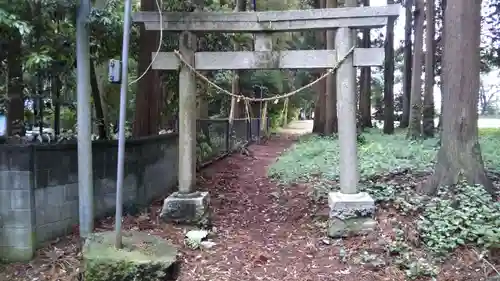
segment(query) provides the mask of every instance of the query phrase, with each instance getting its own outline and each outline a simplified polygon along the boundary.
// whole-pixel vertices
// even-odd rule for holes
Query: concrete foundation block
[[[372,197],[368,193],[362,192],[354,194],[346,194],[339,192],[330,192],[328,198],[330,211],[329,215],[328,232],[328,236],[335,238],[347,237],[366,234],[374,230],[376,222],[373,218],[375,211],[375,203]]]
[[[12,247],[8,247],[0,246],[0,260],[4,262],[28,262],[32,260],[35,252],[35,249],[31,247],[26,248]]]
[[[90,281],[131,280],[157,281],[170,280],[176,280],[178,272],[177,251],[176,247],[160,237],[143,232],[131,231],[124,231],[122,234],[122,249],[115,249],[115,232],[110,232],[94,233],[86,240],[82,251],[84,268],[85,266],[83,280]]]
[[[210,209],[209,211],[210,200],[208,192],[197,192],[186,194],[175,192],[165,199],[160,217],[166,222],[170,222],[182,224],[188,224],[202,226],[208,226],[210,223]]]

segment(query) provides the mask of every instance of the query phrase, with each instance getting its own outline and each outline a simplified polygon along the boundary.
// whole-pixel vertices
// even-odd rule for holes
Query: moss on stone
[[[116,249],[114,246],[115,236],[114,232],[106,232],[93,234],[85,243],[83,250],[84,266],[85,264],[84,280],[89,281],[133,281],[137,280],[146,281],[158,281],[168,280],[175,275],[177,250],[173,245],[159,237],[135,231],[124,232],[123,239],[123,249]]]
[[[34,249],[30,247],[29,248],[15,247],[2,247],[1,251],[0,252],[0,263],[5,262],[5,263],[18,262],[30,262],[34,255]]]

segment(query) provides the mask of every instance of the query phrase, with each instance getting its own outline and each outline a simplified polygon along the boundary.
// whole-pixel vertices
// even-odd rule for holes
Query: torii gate
[[[389,17],[396,18],[400,13],[400,5],[396,4],[378,7],[360,7],[256,12],[166,12],[162,14],[163,22],[160,26],[158,12],[139,12],[134,15],[134,22],[144,23],[146,30],[163,30],[181,32],[179,50],[184,60],[197,70],[290,69],[320,69],[331,68],[354,47],[353,29],[364,28],[379,28],[387,25]],[[354,48],[352,54],[345,59],[337,70],[337,96],[338,128],[340,148],[340,192],[329,193],[330,217],[329,236],[342,236],[373,228],[374,222],[371,217],[375,209],[374,202],[368,193],[359,192],[358,183],[359,177],[356,136],[356,79],[355,66],[383,66],[384,48]],[[159,70],[176,70],[180,68],[179,81],[179,191],[166,198],[162,214],[166,220],[180,222],[197,223],[208,215],[209,196],[207,192],[197,192],[195,187],[196,179],[195,160],[196,124],[196,75],[172,52],[163,52],[158,54],[151,68]],[[335,50],[296,50],[276,51],[272,49],[271,33],[279,32],[323,29],[337,29],[335,37]],[[194,32],[232,32],[255,33],[255,51],[221,52],[197,52],[196,36]]]

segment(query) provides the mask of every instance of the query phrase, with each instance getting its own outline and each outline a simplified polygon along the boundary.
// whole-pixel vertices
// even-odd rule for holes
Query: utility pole
[[[118,249],[122,248],[122,240],[121,225],[123,206],[122,208],[123,200],[122,194],[123,192],[124,170],[125,146],[125,134],[126,112],[128,81],[128,65],[129,43],[131,19],[131,0],[125,0],[124,17],[124,26],[122,48],[122,60],[121,81],[120,100],[119,123],[118,155],[117,170],[117,186],[115,220],[115,231],[116,235],[115,246]]]
[[[92,157],[91,124],[90,60],[90,44],[89,29],[87,22],[91,7],[90,0],[79,0],[78,14],[76,26],[77,78],[77,130],[78,164],[79,213],[79,229],[81,238],[86,238],[92,233],[94,216],[93,205],[93,180]]]

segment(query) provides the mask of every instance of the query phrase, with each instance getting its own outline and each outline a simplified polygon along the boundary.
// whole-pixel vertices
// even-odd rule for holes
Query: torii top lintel
[[[247,12],[163,12],[162,16],[163,18],[162,29],[170,31],[192,31],[215,32],[272,32],[317,29],[327,29],[343,27],[360,28],[376,28],[386,26],[389,17],[395,18],[399,16],[401,9],[401,5],[397,4],[387,5],[388,6],[335,8],[281,11]],[[133,21],[137,23],[144,23],[147,30],[160,30],[159,16],[157,12],[138,12],[133,15]]]

